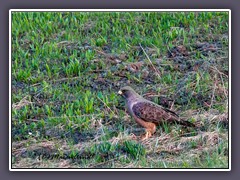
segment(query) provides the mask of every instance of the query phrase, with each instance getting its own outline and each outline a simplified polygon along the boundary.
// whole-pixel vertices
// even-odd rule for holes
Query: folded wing
[[[146,101],[142,101],[133,105],[132,110],[135,115],[139,118],[145,121],[150,122],[158,123],[163,122],[172,122],[174,121],[179,123],[180,124],[188,126],[195,126],[191,123],[186,121],[181,120],[176,113],[170,110],[150,102]]]

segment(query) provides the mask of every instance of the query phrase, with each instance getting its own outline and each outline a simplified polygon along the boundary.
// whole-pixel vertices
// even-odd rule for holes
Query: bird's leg
[[[146,132],[145,136],[141,138],[141,140],[145,140],[152,136],[152,133],[153,135],[156,131],[156,125],[153,123],[148,122],[147,124],[149,125],[145,127],[148,127],[146,128]]]
[[[152,136],[151,132],[148,130],[147,129],[146,134],[140,139],[143,141],[147,139]]]

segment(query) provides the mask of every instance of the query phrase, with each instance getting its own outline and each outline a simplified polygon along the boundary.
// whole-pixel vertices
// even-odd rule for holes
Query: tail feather
[[[179,116],[172,116],[171,119],[172,122],[175,122],[183,126],[190,127],[196,127],[196,125],[188,121],[178,117]]]

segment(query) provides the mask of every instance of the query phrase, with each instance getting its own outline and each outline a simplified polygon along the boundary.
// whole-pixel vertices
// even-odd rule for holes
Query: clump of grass
[[[131,157],[135,159],[139,159],[143,156],[146,155],[146,151],[144,147],[140,144],[137,143],[133,141],[125,141],[124,143],[123,150],[127,152]]]

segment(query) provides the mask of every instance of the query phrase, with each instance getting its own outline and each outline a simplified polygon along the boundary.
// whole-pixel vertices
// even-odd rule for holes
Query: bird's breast
[[[128,112],[132,115],[133,115],[133,111],[132,108],[137,102],[137,100],[128,100],[127,105]]]

